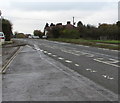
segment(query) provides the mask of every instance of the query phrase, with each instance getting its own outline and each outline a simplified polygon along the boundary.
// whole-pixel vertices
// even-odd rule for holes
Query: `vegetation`
[[[6,41],[10,41],[11,40],[12,32],[12,25],[10,21],[6,19],[2,19],[2,30],[5,35],[5,39]]]
[[[18,38],[26,38],[26,35],[24,33],[20,33],[16,32],[14,34],[16,35],[13,37]]]
[[[41,39],[43,35],[43,33],[39,30],[34,30],[33,34],[35,35],[33,36],[39,36]]]
[[[53,38],[49,38],[49,40],[56,41],[64,42],[78,44],[90,46],[100,47],[105,48],[119,50],[120,49],[118,43],[120,43],[120,41],[116,40],[112,41],[114,40],[110,41],[111,40],[107,41],[109,40],[92,40],[78,39],[74,39],[60,38],[56,38],[58,39]],[[112,43],[112,44],[111,45],[111,43]],[[115,44],[116,44],[116,45],[115,46]]]
[[[119,38],[118,38],[120,34],[120,21],[119,21],[115,24],[99,24],[99,26],[97,27],[90,25],[83,25],[83,24],[80,20],[77,24],[77,27],[70,28],[66,28],[67,24],[66,26],[61,24],[62,25],[53,25],[55,24],[51,23],[50,28],[48,24],[45,25],[48,25],[44,28],[47,28],[48,33],[48,37],[53,38],[67,38],[76,39],[80,38],[94,40],[119,40]]]
[[[71,30],[67,29],[65,29],[62,31],[62,35],[61,33],[60,37],[65,38],[78,39],[80,37],[79,32],[77,29],[69,29]]]

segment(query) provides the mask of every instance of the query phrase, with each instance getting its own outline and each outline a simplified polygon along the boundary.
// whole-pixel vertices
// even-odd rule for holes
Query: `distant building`
[[[67,20],[67,25],[65,25],[65,28],[68,29],[73,29],[74,27],[69,20],[68,22]]]

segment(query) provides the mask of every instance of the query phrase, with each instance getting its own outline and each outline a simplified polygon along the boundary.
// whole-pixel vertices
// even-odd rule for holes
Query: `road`
[[[74,101],[80,101],[78,100],[85,101],[85,100],[89,101],[93,100],[93,101],[97,100],[98,101],[115,100],[116,96],[113,96],[113,94],[117,95],[118,91],[118,66],[119,68],[118,62],[119,64],[118,55],[118,51],[103,49],[92,47],[85,46],[72,44],[68,43],[56,42],[46,40],[24,39],[20,39],[18,40],[27,43],[29,46],[23,49],[18,55],[8,69],[7,73],[3,77],[3,100],[14,101],[21,100],[25,101],[36,100],[51,100]],[[29,48],[33,47],[35,50]],[[37,55],[36,53],[37,50]]]
[[[114,50],[103,49],[94,47],[85,46],[72,44],[68,43],[56,42],[44,40],[29,40],[28,38],[27,42],[32,45],[35,44],[41,49],[43,50],[44,54],[45,54],[56,60],[60,62],[71,69],[72,70],[76,71],[82,75],[105,87],[106,88],[116,93],[118,92],[118,71],[119,65],[118,51]],[[26,41],[25,39],[24,41]]]

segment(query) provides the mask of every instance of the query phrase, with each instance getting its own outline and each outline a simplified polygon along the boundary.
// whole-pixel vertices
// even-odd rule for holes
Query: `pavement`
[[[16,57],[9,66],[9,67],[6,72],[7,73],[2,76],[2,86],[3,84],[2,93],[2,100],[5,101],[118,101],[118,96],[114,93],[107,89],[106,89],[102,86],[101,86],[94,82],[77,72],[64,65],[58,61],[55,60],[48,56],[49,55],[44,54],[43,50],[36,44],[33,45],[35,46],[26,46],[20,51]],[[70,63],[69,59],[67,62]]]

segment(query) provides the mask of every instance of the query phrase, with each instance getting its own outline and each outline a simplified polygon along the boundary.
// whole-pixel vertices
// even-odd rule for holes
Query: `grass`
[[[96,47],[105,48],[117,50],[119,50],[119,45],[118,45],[120,42],[120,41],[116,40],[93,40],[79,39],[75,39],[61,38],[56,39],[54,38],[49,38],[51,39],[47,39],[49,40],[63,42],[71,43],[84,45]]]
[[[120,44],[120,41],[116,40],[92,40],[90,41],[97,42],[103,43],[114,44]]]

